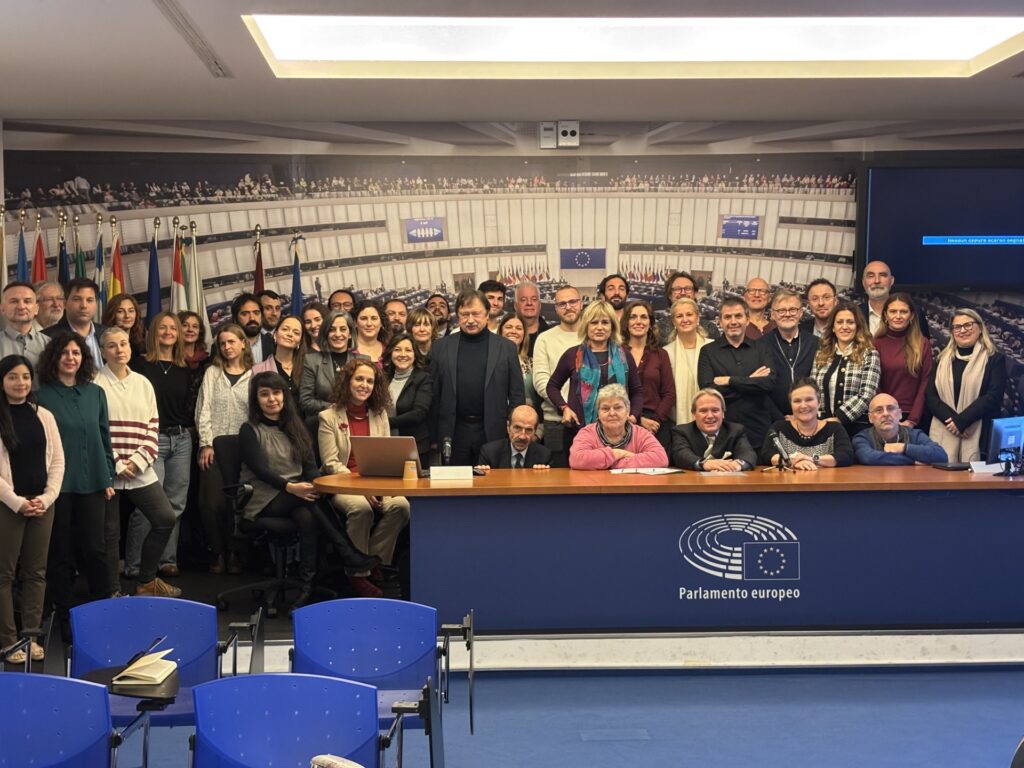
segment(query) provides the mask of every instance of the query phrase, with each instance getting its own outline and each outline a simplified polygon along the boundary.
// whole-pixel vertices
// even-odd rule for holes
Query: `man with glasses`
[[[328,306],[331,311],[340,311],[345,312],[351,315],[355,302],[354,296],[352,292],[346,289],[339,289],[332,292],[328,299]]]
[[[775,384],[770,397],[778,410],[775,420],[790,414],[789,391],[795,381],[810,376],[819,341],[812,333],[801,329],[799,324],[803,309],[800,297],[790,290],[780,289],[773,298],[771,306],[772,319],[776,327],[758,341],[767,351],[773,362],[771,367],[775,373]]]
[[[881,261],[873,261],[866,264],[862,276],[862,286],[866,295],[866,299],[861,307],[865,317],[868,321],[872,337],[882,324],[882,312],[885,302],[889,297],[895,281],[892,271],[886,263]],[[930,330],[923,310],[918,312],[918,320],[922,334],[926,338],[930,338]]]
[[[525,402],[524,381],[516,346],[512,341],[487,331],[488,302],[482,293],[472,290],[460,293],[456,300],[455,311],[461,332],[439,339],[433,346],[430,359],[430,369],[433,381],[433,396],[430,419],[432,441],[438,445],[444,462],[456,465],[476,465],[480,449],[485,443],[500,439],[506,435],[506,426],[512,409]]]
[[[43,282],[36,287],[36,296],[38,307],[38,314],[35,321],[38,330],[50,327],[58,323],[64,315],[65,307],[65,295],[64,290],[60,284],[55,282]]]
[[[508,437],[485,444],[480,450],[478,466],[483,469],[516,469],[527,468],[540,470],[550,468],[551,455],[546,447],[536,442],[538,419],[535,409],[530,404],[515,407],[511,414],[508,423]]]
[[[526,323],[526,330],[529,336],[528,356],[533,357],[537,337],[549,327],[541,314],[541,300],[538,286],[530,281],[523,281],[516,286],[515,295],[515,309],[524,319]]]
[[[869,402],[868,419],[872,426],[856,434],[852,441],[858,463],[866,465],[904,466],[919,463],[923,464],[944,463],[948,461],[946,451],[921,430],[901,425],[902,411],[896,399],[889,394],[879,393]]]
[[[801,323],[801,329],[810,332],[816,337],[822,337],[828,329],[830,316],[838,300],[837,291],[835,285],[825,278],[817,278],[808,284],[806,291],[807,302],[812,316]]]
[[[673,337],[674,329],[671,314],[671,308],[675,301],[684,298],[689,298],[696,301],[696,284],[694,278],[687,271],[675,271],[667,278],[664,285],[664,293],[667,304],[666,311],[660,318],[658,322],[659,341],[664,344]],[[720,332],[716,324],[712,321],[701,320],[701,326],[707,338],[714,340],[720,336]]]
[[[561,415],[546,396],[547,384],[563,353],[569,348],[578,344],[577,324],[582,312],[582,301],[578,289],[572,286],[564,286],[555,293],[554,306],[560,323],[538,335],[533,354],[533,386],[542,399],[542,409],[544,420],[544,443],[551,453],[551,466],[568,468],[568,451],[563,449],[564,426],[561,422]],[[563,398],[568,399],[570,382],[566,381],[561,390]]]
[[[749,320],[746,330],[746,337],[752,341],[756,341],[775,329],[775,324],[768,315],[767,309],[771,295],[770,285],[761,277],[755,277],[749,281],[744,291],[744,298],[749,311]]]

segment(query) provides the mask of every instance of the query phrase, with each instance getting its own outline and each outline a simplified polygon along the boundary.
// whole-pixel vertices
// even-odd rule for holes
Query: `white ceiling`
[[[242,14],[272,12],[462,15],[710,16],[763,15],[768,9],[762,0],[709,0],[698,2],[663,0],[587,0],[488,2],[481,0],[169,0],[0,0],[5,26],[0,52],[0,114],[5,148],[404,154],[537,154],[537,121],[567,118],[582,120],[583,154],[738,153],[792,151],[1024,147],[1024,57],[1022,53],[969,79],[719,80],[592,81],[275,80],[240,18]],[[1023,0],[849,0],[834,9],[843,15],[1020,15]],[[183,11],[230,77],[215,78],[164,13]],[[821,0],[773,0],[769,11],[779,15],[821,15]]]

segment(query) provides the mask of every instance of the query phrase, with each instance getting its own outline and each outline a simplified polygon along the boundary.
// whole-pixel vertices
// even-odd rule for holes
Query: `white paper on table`
[[[977,474],[985,474],[992,475],[1001,472],[1004,468],[1002,463],[988,464],[982,461],[972,461],[970,464],[970,472]]]

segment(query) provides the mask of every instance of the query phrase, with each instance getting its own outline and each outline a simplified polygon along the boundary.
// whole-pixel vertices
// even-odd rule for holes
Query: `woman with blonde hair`
[[[882,321],[876,333],[874,344],[880,356],[881,373],[878,391],[888,394],[896,399],[902,411],[901,424],[907,427],[915,427],[922,421],[925,407],[925,393],[933,365],[933,355],[930,343],[922,334],[917,310],[911,297],[904,293],[894,293],[886,300],[882,309]]]
[[[820,406],[822,419],[839,422],[851,436],[868,426],[866,415],[869,403],[877,392],[881,369],[877,350],[873,346],[867,324],[858,306],[849,302],[841,302],[833,309],[827,330],[819,343],[811,373],[820,393]]]
[[[991,420],[999,416],[1006,384],[1007,375],[1004,355],[998,351],[978,313],[971,308],[959,308],[954,311],[950,323],[951,334],[949,343],[939,354],[926,391],[926,400],[933,418],[928,435],[944,448],[951,462],[968,462],[982,459],[991,425]],[[988,462],[998,457],[987,457]]]
[[[700,388],[697,381],[697,365],[700,349],[711,341],[707,336],[701,323],[699,306],[693,298],[684,297],[676,300],[671,306],[669,314],[673,331],[672,337],[667,340],[664,348],[667,354],[672,372],[676,394],[674,413],[674,424],[688,423],[694,418],[689,405]]]
[[[406,323],[406,329],[414,341],[419,351],[425,358],[429,358],[432,343],[437,334],[437,318],[426,309],[421,307],[410,310]]]
[[[607,301],[600,300],[590,303],[583,312],[576,329],[581,343],[566,350],[549,378],[546,393],[551,403],[561,414],[569,444],[579,429],[597,420],[597,396],[600,389],[608,384],[617,383],[626,386],[630,402],[630,422],[639,423],[643,407],[643,388],[633,357],[619,344],[620,332],[619,322],[614,308]],[[566,381],[570,382],[568,401],[561,396],[561,388]]]

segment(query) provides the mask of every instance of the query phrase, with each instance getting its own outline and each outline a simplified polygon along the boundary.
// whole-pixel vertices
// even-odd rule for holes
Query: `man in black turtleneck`
[[[486,442],[501,438],[505,433],[505,425],[512,409],[525,402],[524,383],[515,343],[487,331],[487,299],[480,291],[465,291],[457,297],[455,307],[460,333],[445,337],[435,342],[432,351],[430,365],[433,382],[433,399],[430,423],[432,440],[445,457],[447,441],[451,444],[451,465],[474,465],[480,448]]]

